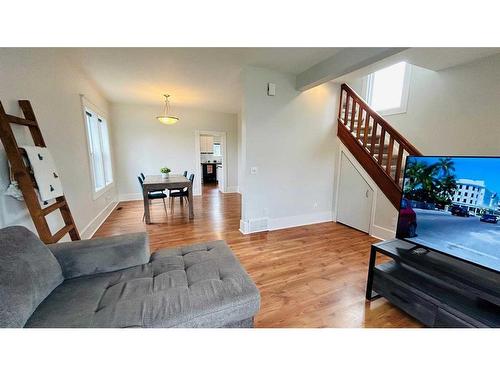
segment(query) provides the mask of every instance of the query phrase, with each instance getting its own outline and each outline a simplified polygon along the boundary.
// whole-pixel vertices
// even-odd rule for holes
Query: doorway
[[[226,149],[227,141],[225,132],[205,130],[195,130],[195,144],[196,176],[194,190],[194,195],[202,195],[205,189],[202,188],[203,185],[207,186],[215,187],[222,193],[227,192],[227,154]]]

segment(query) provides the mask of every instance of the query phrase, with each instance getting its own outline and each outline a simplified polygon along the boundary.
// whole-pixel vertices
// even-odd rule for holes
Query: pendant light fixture
[[[165,100],[165,105],[164,114],[160,116],[156,116],[157,120],[166,125],[172,125],[178,122],[179,118],[174,116],[169,115],[170,109],[169,99],[170,95],[166,94],[164,94]]]

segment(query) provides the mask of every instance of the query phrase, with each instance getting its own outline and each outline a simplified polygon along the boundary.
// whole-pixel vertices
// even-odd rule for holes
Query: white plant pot
[[[162,173],[162,177],[165,179],[167,179],[169,176],[169,174],[167,173]]]

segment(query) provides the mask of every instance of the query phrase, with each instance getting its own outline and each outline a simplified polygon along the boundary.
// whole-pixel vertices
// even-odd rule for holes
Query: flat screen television
[[[500,157],[409,156],[406,161],[403,184],[403,190],[397,226],[397,237],[417,245],[449,255],[500,273]]]

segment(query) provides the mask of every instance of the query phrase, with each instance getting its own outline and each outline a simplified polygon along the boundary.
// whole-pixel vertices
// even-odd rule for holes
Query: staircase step
[[[364,139],[365,137],[365,127],[360,127],[359,132],[359,139]],[[367,142],[370,140],[371,140],[372,134],[372,127],[368,127],[368,132],[366,136]],[[355,127],[353,131],[351,132],[356,139],[358,134],[358,129]],[[380,138],[380,135],[377,135],[376,138],[378,142]]]
[[[390,175],[393,176],[395,175],[396,166],[395,165],[391,165],[390,170]],[[383,162],[381,166],[385,171],[386,167],[384,163]]]
[[[371,127],[370,130],[367,136],[367,141],[371,141],[372,137],[371,131]],[[357,128],[354,128],[354,130],[350,133],[356,138],[357,136]],[[364,137],[364,129],[362,126],[360,132],[360,137]],[[381,137],[380,134],[377,134],[375,138],[377,142],[379,141]]]
[[[391,167],[396,165],[397,161],[397,155],[393,155],[391,158]],[[388,155],[386,154],[384,154],[382,158],[382,162],[385,166],[388,160]]]
[[[375,153],[378,154],[379,150],[380,144],[376,143],[375,146]],[[388,150],[388,144],[384,144],[383,153],[385,153],[386,154]],[[368,142],[372,139],[369,139],[366,146],[365,147],[369,149],[371,149],[371,142]]]
[[[362,119],[364,120],[360,123],[358,124],[356,121],[355,124],[356,126],[355,127],[357,130],[358,126],[363,130],[366,126],[365,119]],[[369,124],[368,129],[373,129],[373,123],[370,123],[370,126]]]
[[[382,161],[384,166],[388,159],[388,155],[387,153],[383,153],[382,157]],[[392,160],[391,165],[394,166],[396,161],[397,161],[397,155],[392,155],[391,158]],[[375,156],[378,161],[378,153],[376,153]]]
[[[348,120],[351,120],[352,118],[352,113],[351,109],[348,113],[348,117],[347,115]],[[356,111],[355,116],[355,121],[357,121],[359,117],[359,111]],[[345,111],[342,111],[341,114],[340,118],[343,119],[345,118]],[[364,114],[363,113],[362,119],[364,119],[366,115]]]
[[[366,127],[365,123],[363,122],[361,126],[360,125],[361,132],[364,132],[364,130]],[[371,122],[369,126],[368,125],[369,133],[371,133],[373,128],[373,124]]]
[[[351,124],[352,120],[351,116],[348,116],[347,121],[349,125]],[[354,119],[354,124],[356,124],[357,125],[359,121],[359,119],[360,118],[356,117]],[[360,123],[364,123],[364,118],[361,118],[362,122]],[[344,120],[345,118],[346,117],[342,116],[341,119]]]

